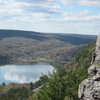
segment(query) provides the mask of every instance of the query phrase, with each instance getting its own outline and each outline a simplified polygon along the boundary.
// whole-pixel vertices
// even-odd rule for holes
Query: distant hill
[[[90,41],[97,38],[97,36],[95,35],[86,35],[72,34],[60,34],[62,33],[57,34],[45,33],[36,32],[28,31],[12,30],[0,30],[0,37],[1,39],[11,37],[20,37],[34,39],[39,41],[52,40],[50,39],[55,40],[59,40],[64,42],[68,42],[72,44],[76,44],[76,45],[89,43]]]
[[[12,30],[0,30],[0,62],[4,61],[4,64],[6,59],[8,64],[9,61],[27,62],[40,61],[46,61],[53,62],[51,61],[60,62],[65,62],[73,59],[78,52],[82,49],[83,45],[87,44],[96,39],[97,36],[95,35],[88,35],[70,34],[64,34],[58,33],[60,34],[50,33],[44,33],[28,31]]]

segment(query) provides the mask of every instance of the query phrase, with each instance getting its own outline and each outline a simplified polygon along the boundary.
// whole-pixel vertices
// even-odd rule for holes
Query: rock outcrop
[[[88,78],[83,81],[79,86],[78,95],[80,99],[81,100],[100,100],[100,35],[98,35],[97,42],[96,43],[96,47],[95,51],[92,56],[92,61],[91,65],[88,70]]]

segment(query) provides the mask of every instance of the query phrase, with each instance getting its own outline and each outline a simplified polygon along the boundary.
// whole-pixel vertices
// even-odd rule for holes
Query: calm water
[[[0,84],[4,83],[2,82],[9,83],[24,83],[28,82],[26,83],[33,82],[34,82],[38,80],[40,76],[42,76],[43,73],[44,75],[50,73],[48,72],[52,72],[53,68],[54,70],[53,66],[52,66],[48,64],[38,63],[39,64],[29,65],[9,65],[1,66],[0,69]]]

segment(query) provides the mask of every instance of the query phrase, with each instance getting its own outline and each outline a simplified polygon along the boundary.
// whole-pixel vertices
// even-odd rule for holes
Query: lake
[[[36,63],[38,64],[30,65],[8,65],[0,66],[0,84],[4,83],[2,82],[9,83],[22,83],[37,82],[35,81],[39,80],[39,76],[40,77],[43,75],[41,74],[47,75],[50,71],[52,74],[53,68],[54,70],[53,66],[50,65],[45,63]]]

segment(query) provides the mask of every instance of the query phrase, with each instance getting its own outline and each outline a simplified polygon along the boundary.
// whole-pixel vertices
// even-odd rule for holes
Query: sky
[[[25,30],[41,32],[58,33],[68,33],[87,34],[99,34],[100,32],[100,0],[0,0],[0,29],[8,29],[21,30]]]

